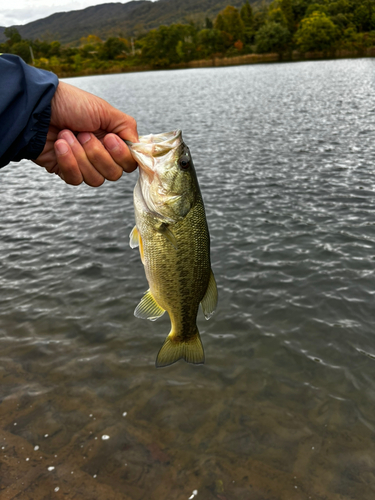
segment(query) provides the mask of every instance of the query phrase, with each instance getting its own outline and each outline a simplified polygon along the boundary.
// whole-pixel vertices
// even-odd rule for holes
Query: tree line
[[[63,46],[57,41],[23,40],[16,28],[6,28],[4,33],[7,38],[5,43],[0,44],[0,52],[18,54],[27,62],[39,67],[51,70],[59,74],[82,74],[93,72],[99,73],[114,69],[146,65],[156,68],[165,68],[194,60],[235,56],[254,53],[270,53],[289,54],[295,50],[304,53],[314,51],[332,52],[343,49],[359,51],[375,45],[375,0],[275,0],[268,4],[261,4],[253,8],[247,0],[240,9],[229,5],[218,14],[215,19],[206,18],[203,23],[174,24],[157,28],[131,37],[121,36],[113,37],[103,40],[93,34],[81,39],[79,46]]]

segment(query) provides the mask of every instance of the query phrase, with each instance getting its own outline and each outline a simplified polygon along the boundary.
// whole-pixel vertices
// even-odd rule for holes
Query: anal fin
[[[134,315],[139,318],[154,321],[160,317],[165,313],[165,310],[158,305],[150,290],[148,290],[142,298],[135,310]]]

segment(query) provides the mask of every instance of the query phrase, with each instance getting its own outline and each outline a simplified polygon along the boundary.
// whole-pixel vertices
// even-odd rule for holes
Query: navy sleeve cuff
[[[51,101],[58,85],[58,79],[56,75],[50,72],[38,69],[28,65],[18,56],[3,54],[0,58],[0,168],[12,161],[19,161],[23,159],[36,159],[44,148],[51,116]]]
[[[51,106],[49,103],[44,110],[40,113],[36,113],[33,117],[34,124],[31,128],[30,132],[35,132],[35,135],[31,137],[30,142],[19,151],[11,161],[19,161],[23,159],[27,159],[34,160],[40,155],[44,148],[51,117]]]

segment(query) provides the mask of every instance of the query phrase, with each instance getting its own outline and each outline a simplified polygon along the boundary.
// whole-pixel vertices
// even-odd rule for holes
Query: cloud
[[[86,0],[76,1],[68,0],[64,2],[64,0],[51,0],[48,4],[44,4],[45,0],[12,0],[13,9],[0,9],[0,26],[22,25],[39,19],[47,17],[52,14],[58,12],[64,12],[83,9],[90,6],[106,3],[116,2],[116,0]]]
[[[60,10],[65,10],[61,8],[57,10],[55,6],[38,6],[33,8],[27,7],[20,9],[1,9],[0,14],[0,25],[5,26],[18,25],[25,24],[32,21],[49,16],[51,14]]]

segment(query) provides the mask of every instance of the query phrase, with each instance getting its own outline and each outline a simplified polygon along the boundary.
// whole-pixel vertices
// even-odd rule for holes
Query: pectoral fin
[[[216,309],[218,298],[217,286],[213,272],[211,271],[209,282],[206,293],[204,297],[201,302],[202,307],[206,320],[210,319]]]
[[[203,347],[198,329],[194,336],[183,341],[171,335],[168,336],[158,354],[156,361],[156,367],[164,367],[172,364],[181,359],[183,359],[189,363],[196,364],[203,364],[205,360]]]
[[[135,225],[131,232],[129,238],[130,241],[129,242],[130,246],[132,249],[138,247],[139,245],[139,238],[140,236],[138,230],[136,226]]]
[[[145,294],[136,308],[134,312],[134,315],[139,318],[154,321],[160,317],[165,313],[165,310],[158,305],[150,290],[148,290]]]
[[[169,229],[168,224],[164,223],[162,223],[157,229],[157,231],[165,237],[173,246],[173,247],[177,249],[177,240],[175,236],[171,230]]]
[[[139,246],[139,250],[142,263],[144,264],[144,253],[143,242],[140,234],[136,226],[135,225],[131,232],[129,237],[130,239],[130,246],[131,248],[135,248]]]

